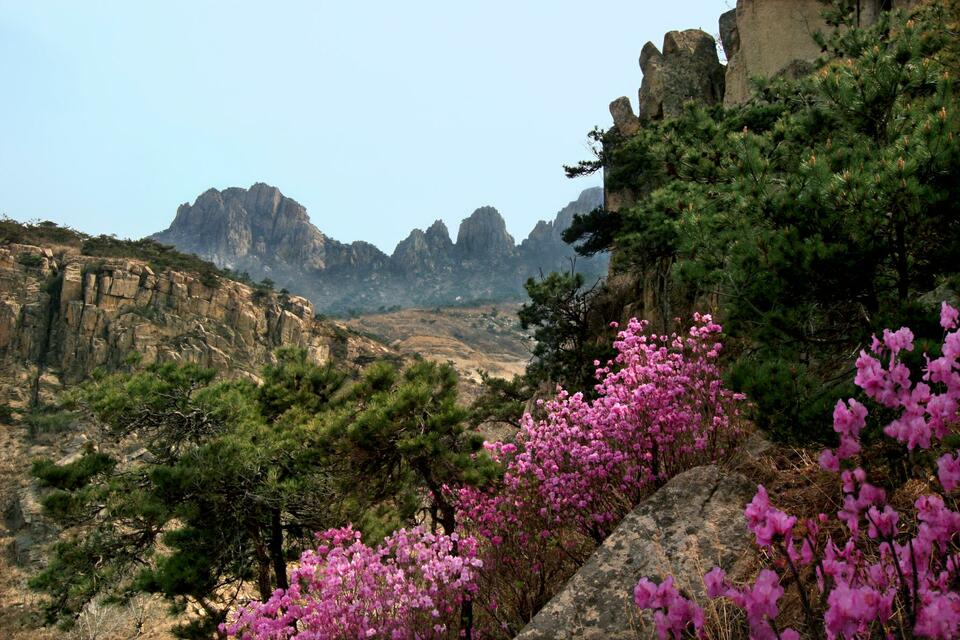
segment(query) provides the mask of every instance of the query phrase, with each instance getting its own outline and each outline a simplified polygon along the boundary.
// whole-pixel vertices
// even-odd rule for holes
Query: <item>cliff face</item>
[[[355,336],[337,324],[315,320],[313,306],[303,298],[256,291],[246,285],[226,279],[205,283],[196,275],[169,270],[157,273],[142,261],[107,259],[81,255],[73,249],[11,244],[0,248],[0,399],[23,407],[89,375],[96,367],[115,368],[134,352],[140,353],[145,363],[173,361],[193,362],[235,375],[254,378],[278,346],[291,345],[305,348],[316,363],[336,359],[357,362],[388,354],[390,350],[376,342]]]
[[[794,74],[810,67],[806,64],[818,57],[821,52],[813,37],[814,32],[830,29],[820,15],[824,7],[818,0],[738,0],[735,10],[728,12],[721,18],[720,27],[721,38],[728,62],[726,70],[726,92],[722,100],[726,106],[741,104],[751,97],[750,79],[757,77],[772,77],[782,74]],[[883,9],[898,8],[908,9],[919,0],[857,0],[854,5],[857,23],[864,26],[873,23]]]
[[[370,311],[393,306],[444,306],[466,301],[511,299],[522,296],[525,279],[554,269],[568,269],[575,252],[559,238],[577,213],[587,213],[601,204],[602,192],[599,188],[588,189],[562,210],[552,222],[541,222],[519,246],[507,231],[505,221],[494,207],[480,207],[462,221],[454,243],[444,223],[438,220],[425,231],[415,228],[389,256],[367,242],[341,243],[326,236],[311,224],[304,208],[272,187],[258,183],[247,189],[210,190],[199,196],[193,205],[183,204],[169,228],[151,238],[211,261],[219,266],[248,273],[255,279],[267,278],[309,299],[323,312]],[[591,279],[606,274],[607,256],[576,260],[578,269]]]
[[[709,105],[721,103],[728,107],[746,102],[753,95],[749,80],[759,77],[766,78],[803,72],[821,53],[813,34],[830,29],[821,16],[824,6],[820,0],[737,0],[736,7],[719,16],[718,27],[727,65],[720,65],[714,38],[702,30],[671,31],[665,35],[662,51],[649,41],[643,47],[638,61],[643,76],[638,98],[638,113],[634,114],[628,98],[622,97],[611,103],[610,110],[616,127],[627,136],[633,134],[640,122],[678,115],[684,102],[695,101]],[[888,9],[908,9],[918,4],[921,0],[854,0],[854,13],[857,24],[865,26],[875,22],[882,11]]]

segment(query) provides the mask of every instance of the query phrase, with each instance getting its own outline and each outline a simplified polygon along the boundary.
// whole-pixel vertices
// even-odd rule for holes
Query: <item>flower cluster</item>
[[[796,586],[807,618],[808,635],[830,638],[911,637],[943,639],[960,637],[960,544],[960,516],[948,494],[960,484],[960,452],[945,453],[938,458],[936,474],[943,491],[916,498],[913,513],[900,513],[889,504],[885,490],[868,482],[868,472],[851,464],[863,449],[860,436],[870,412],[864,405],[852,400],[837,403],[833,424],[841,442],[835,450],[825,450],[820,459],[823,468],[839,474],[843,504],[836,517],[847,533],[841,541],[821,533],[830,519],[825,513],[804,523],[800,534],[796,518],[774,508],[762,485],[744,513],[757,544],[779,560]],[[884,428],[882,433],[904,446],[908,456],[919,450],[944,448],[944,440],[957,425],[960,396],[960,334],[957,309],[943,303],[940,322],[946,333],[939,358],[926,357],[921,380],[914,382],[902,355],[913,350],[914,335],[908,328],[883,332],[882,338],[874,338],[869,352],[860,353],[855,381],[867,397],[895,416]],[[777,601],[783,594],[780,575],[769,569],[762,571],[754,585],[741,589],[729,584],[718,567],[705,576],[708,597],[727,597],[746,612],[753,638],[798,637],[795,631],[777,629]],[[670,638],[671,628],[657,626],[660,638]],[[803,581],[809,574],[815,583],[809,589]],[[646,601],[641,605],[658,611],[662,608]],[[914,465],[922,466],[922,458],[913,456]]]
[[[482,563],[476,557],[476,545],[473,539],[433,534],[421,528],[397,530],[375,549],[365,545],[356,531],[347,527],[318,534],[321,543],[315,551],[305,552],[290,577],[290,587],[286,590],[278,589],[267,602],[252,602],[238,611],[230,623],[221,625],[221,633],[245,640],[311,640],[319,638],[389,638],[397,640],[458,637],[458,616],[463,599],[475,589],[475,573]]]
[[[542,405],[546,417],[537,421],[527,413],[515,441],[488,443],[487,448],[506,470],[501,484],[491,489],[462,488],[458,496],[462,523],[485,541],[487,564],[527,582],[532,576],[561,575],[563,571],[551,566],[551,554],[571,559],[600,542],[645,494],[682,470],[723,457],[740,434],[738,416],[741,397],[724,389],[716,361],[722,347],[717,338],[721,328],[708,315],[698,316],[686,335],[646,335],[647,323],[632,319],[613,344],[618,354],[606,366],[596,361],[597,397],[592,400],[560,389],[554,399]],[[534,610],[543,602],[531,602],[528,608]]]
[[[637,606],[643,609],[652,609],[654,613],[655,628],[659,636],[664,638],[672,636],[677,640],[681,638],[685,631],[702,629],[704,616],[701,608],[689,600],[681,596],[679,592],[673,584],[672,577],[668,577],[662,584],[656,585],[646,579],[641,579],[634,589],[634,601]]]

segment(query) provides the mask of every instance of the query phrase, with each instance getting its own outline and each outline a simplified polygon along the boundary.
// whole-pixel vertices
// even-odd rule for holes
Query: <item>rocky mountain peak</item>
[[[603,188],[595,187],[584,190],[577,199],[569,203],[557,213],[553,221],[539,221],[535,227],[521,245],[521,249],[526,252],[544,256],[569,251],[569,246],[562,240],[562,234],[571,224],[575,215],[588,213],[603,204]]]
[[[468,258],[482,257],[507,256],[513,254],[515,250],[515,243],[513,238],[507,231],[505,221],[495,207],[485,206],[477,209],[467,218],[462,221],[458,233],[456,248],[461,255]]]
[[[442,220],[436,220],[426,231],[425,238],[428,245],[435,251],[440,250],[448,252],[454,247],[447,227]]]
[[[224,266],[233,268],[261,270],[280,261],[289,262],[298,261],[307,267],[324,268],[326,238],[311,223],[304,207],[294,200],[285,196],[275,187],[262,183],[257,183],[248,188],[209,189],[199,196],[192,205],[185,203],[179,207],[175,219],[168,229],[152,236],[157,241],[172,245]]]

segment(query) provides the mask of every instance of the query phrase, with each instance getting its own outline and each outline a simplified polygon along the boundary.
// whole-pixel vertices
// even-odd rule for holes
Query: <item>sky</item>
[[[497,206],[518,242],[539,219],[547,219],[584,189],[601,184],[599,176],[567,180],[561,166],[591,157],[586,134],[595,126],[610,127],[609,101],[627,94],[635,107],[641,76],[637,60],[645,41],[661,44],[665,31],[698,27],[716,36],[718,15],[734,5],[732,0],[531,0],[329,1],[163,0],[148,1],[0,0],[0,213],[19,220],[52,220],[88,233],[138,238],[168,227],[178,207],[208,189],[268,182],[305,206],[315,226],[339,241],[367,240],[388,252],[412,230],[443,218],[454,236],[460,221],[481,205]]]

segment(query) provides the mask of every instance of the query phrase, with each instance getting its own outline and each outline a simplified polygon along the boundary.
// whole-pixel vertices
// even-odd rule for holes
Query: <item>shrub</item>
[[[35,437],[41,434],[55,434],[64,432],[73,424],[76,418],[75,414],[71,412],[46,409],[38,409],[26,414],[23,418],[23,422],[28,426],[28,430],[30,437]]]
[[[321,543],[316,551],[307,551],[301,556],[299,567],[292,572],[288,590],[278,589],[266,603],[253,602],[238,611],[231,622],[220,627],[222,633],[239,638],[285,638],[306,640],[310,638],[454,638],[459,636],[459,619],[461,604],[474,587],[474,572],[481,565],[475,556],[474,540],[429,533],[424,528],[399,529],[375,549],[362,543],[359,532],[347,527],[317,534]]]
[[[15,419],[15,411],[8,403],[4,402],[0,404],[0,423],[11,424]]]
[[[41,255],[33,253],[22,253],[17,256],[18,263],[27,268],[37,268],[41,266],[43,262],[43,258]]]
[[[724,389],[716,360],[722,347],[716,338],[721,329],[710,317],[697,315],[688,335],[644,336],[646,324],[633,318],[614,344],[617,354],[605,367],[596,362],[597,398],[587,402],[581,393],[571,394],[561,389],[555,399],[542,405],[547,417],[537,422],[527,413],[516,441],[487,444],[493,456],[505,466],[503,481],[490,490],[460,489],[461,516],[465,529],[480,538],[485,566],[479,601],[486,615],[496,622],[494,632],[510,634],[528,620],[640,499],[681,470],[723,457],[739,437],[739,397]]]
[[[776,509],[762,485],[744,513],[756,543],[772,561],[751,586],[731,585],[719,567],[704,576],[708,597],[725,597],[746,611],[752,638],[796,639],[800,633],[777,622],[784,581],[797,587],[806,620],[805,637],[848,638],[894,637],[953,638],[960,634],[960,565],[958,561],[960,518],[953,493],[960,484],[960,452],[946,445],[957,426],[960,397],[960,334],[957,309],[943,303],[940,324],[946,333],[939,358],[925,353],[921,379],[916,381],[905,361],[915,345],[911,329],[885,330],[857,360],[855,383],[872,402],[872,409],[853,399],[836,403],[832,427],[839,435],[839,448],[821,453],[821,467],[839,475],[842,508],[834,517],[823,513],[801,524],[796,517]],[[868,477],[884,478],[880,468],[867,473],[860,464],[871,458],[860,440],[871,412],[892,417],[881,431],[898,444],[915,473],[910,482],[926,491],[913,501],[913,511],[896,510],[888,499],[888,490],[868,482]],[[639,607],[654,610],[659,638],[702,634],[703,616],[698,606],[677,593],[669,580],[659,586],[642,579],[634,595]]]

